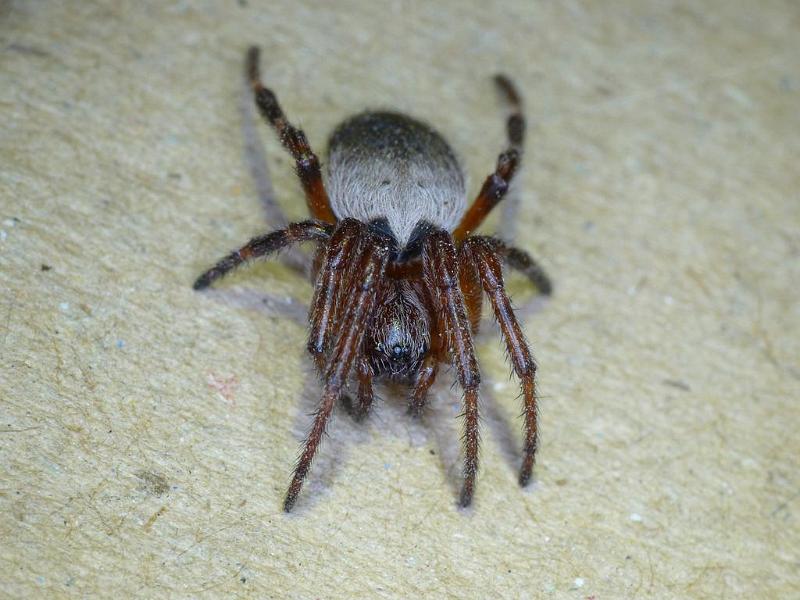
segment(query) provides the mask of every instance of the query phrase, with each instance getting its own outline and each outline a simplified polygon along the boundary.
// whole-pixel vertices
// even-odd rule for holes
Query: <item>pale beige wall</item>
[[[796,2],[530,2],[484,3],[248,2],[1,3],[0,27],[0,596],[73,596],[339,598],[632,598],[787,598],[800,596],[798,502],[799,303],[800,10]],[[319,150],[340,118],[368,106],[396,107],[438,124],[462,156],[475,190],[502,146],[501,111],[489,78],[499,68],[515,77],[524,91],[530,122],[527,167],[522,180],[519,243],[539,256],[557,283],[554,299],[525,312],[525,328],[540,364],[542,445],[534,488],[520,492],[514,480],[520,437],[516,389],[490,326],[479,347],[485,381],[482,464],[474,509],[463,515],[455,506],[459,447],[458,399],[446,373],[425,422],[413,423],[404,414],[402,398],[391,392],[364,426],[339,415],[293,515],[283,515],[280,504],[316,392],[304,349],[305,326],[290,318],[310,297],[310,285],[279,264],[264,264],[242,272],[205,296],[189,289],[194,276],[222,253],[267,227],[242,153],[240,68],[243,51],[252,42],[264,46],[264,74]],[[275,190],[292,218],[305,214],[290,163],[269,131],[262,128]],[[511,288],[520,305],[532,299],[525,283],[513,278]],[[259,304],[264,294],[293,301],[284,310]]]

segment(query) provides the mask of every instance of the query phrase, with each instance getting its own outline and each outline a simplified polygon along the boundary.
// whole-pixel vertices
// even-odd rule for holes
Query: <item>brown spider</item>
[[[354,416],[364,418],[373,403],[373,380],[382,377],[411,385],[410,412],[420,414],[440,363],[451,361],[464,394],[464,480],[459,503],[465,507],[471,503],[478,464],[478,392],[480,377],[472,337],[479,325],[483,290],[488,296],[505,341],[513,369],[521,383],[524,406],[525,440],[519,483],[524,486],[530,481],[537,444],[536,367],[503,285],[502,262],[524,273],[545,295],[552,291],[547,275],[525,251],[506,245],[497,238],[470,235],[504,196],[519,163],[525,127],[519,95],[509,79],[499,74],[494,80],[512,109],[506,125],[510,148],[500,155],[495,170],[485,181],[476,199],[467,210],[464,174],[452,150],[435,130],[405,115],[388,112],[365,112],[342,122],[330,137],[328,173],[324,184],[319,162],[303,133],[288,122],[273,92],[262,84],[259,73],[259,50],[254,47],[247,53],[246,70],[260,112],[293,157],[312,218],[257,237],[224,258],[197,279],[193,288],[201,290],[239,265],[300,242],[313,241],[318,246],[313,270],[315,289],[309,312],[310,329],[308,347],[324,383],[323,394],[284,502],[284,510],[291,511],[309,469],[333,409],[352,375],[359,382]]]

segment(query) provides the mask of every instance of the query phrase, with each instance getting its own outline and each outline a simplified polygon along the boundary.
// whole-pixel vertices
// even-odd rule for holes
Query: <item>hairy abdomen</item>
[[[423,221],[450,231],[456,226],[465,209],[466,203],[465,180],[459,163],[447,142],[436,132],[426,125],[402,114],[387,112],[366,112],[350,118],[337,127],[330,139],[327,181],[327,188],[334,213],[340,218],[353,217],[366,222],[385,218],[401,247],[406,245],[418,222]]]

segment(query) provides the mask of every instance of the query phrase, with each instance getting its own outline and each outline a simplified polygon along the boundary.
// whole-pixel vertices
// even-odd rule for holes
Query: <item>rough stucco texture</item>
[[[800,383],[800,170],[800,10],[796,2],[507,2],[492,9],[482,3],[272,2],[115,3],[0,3],[0,540],[0,594],[10,596],[226,596],[286,598],[462,597],[475,598],[800,598],[800,498],[798,418]],[[556,295],[541,303],[517,276],[509,281],[540,365],[542,444],[533,488],[520,491],[515,481],[521,438],[517,390],[490,321],[478,341],[484,384],[482,464],[474,509],[462,512],[455,507],[459,472],[459,399],[445,371],[423,422],[408,420],[400,392],[384,390],[376,414],[360,426],[339,411],[293,515],[280,512],[281,500],[319,389],[303,351],[309,282],[275,261],[241,271],[207,295],[191,291],[192,278],[219,256],[269,226],[243,149],[241,61],[250,43],[263,45],[265,76],[320,151],[336,122],[363,107],[394,107],[436,123],[461,155],[474,191],[492,167],[503,140],[502,111],[489,76],[499,70],[512,74],[524,91],[530,123],[526,169],[519,181],[518,243],[538,256],[555,278]],[[290,162],[267,127],[260,127],[275,192],[291,219],[305,214]]]

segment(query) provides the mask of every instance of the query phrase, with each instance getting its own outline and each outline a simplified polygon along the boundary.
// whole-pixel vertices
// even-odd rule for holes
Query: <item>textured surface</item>
[[[800,11],[796,2],[508,2],[497,12],[455,1],[420,4],[337,2],[317,11],[307,3],[127,3],[0,3],[0,482],[0,594],[14,596],[94,595],[312,597],[595,597],[797,597],[800,566],[798,395],[800,391],[800,204],[797,159],[800,154]],[[457,511],[459,409],[445,379],[423,424],[411,423],[392,392],[363,427],[339,415],[293,515],[280,513],[282,495],[317,393],[304,349],[303,308],[310,286],[286,267],[269,262],[240,273],[209,294],[194,293],[189,285],[202,268],[267,225],[243,153],[240,70],[244,48],[262,43],[265,75],[319,148],[342,117],[367,107],[395,107],[436,123],[462,156],[474,190],[492,167],[503,136],[499,103],[488,77],[500,68],[518,78],[531,120],[518,240],[541,258],[557,282],[554,300],[525,313],[526,329],[540,363],[542,443],[535,487],[521,492],[514,481],[521,437],[515,386],[494,336],[483,336],[480,349],[485,381],[482,464],[474,510]],[[287,155],[263,127],[274,189],[293,219],[305,213]],[[531,299],[526,286],[512,280],[518,305]]]

